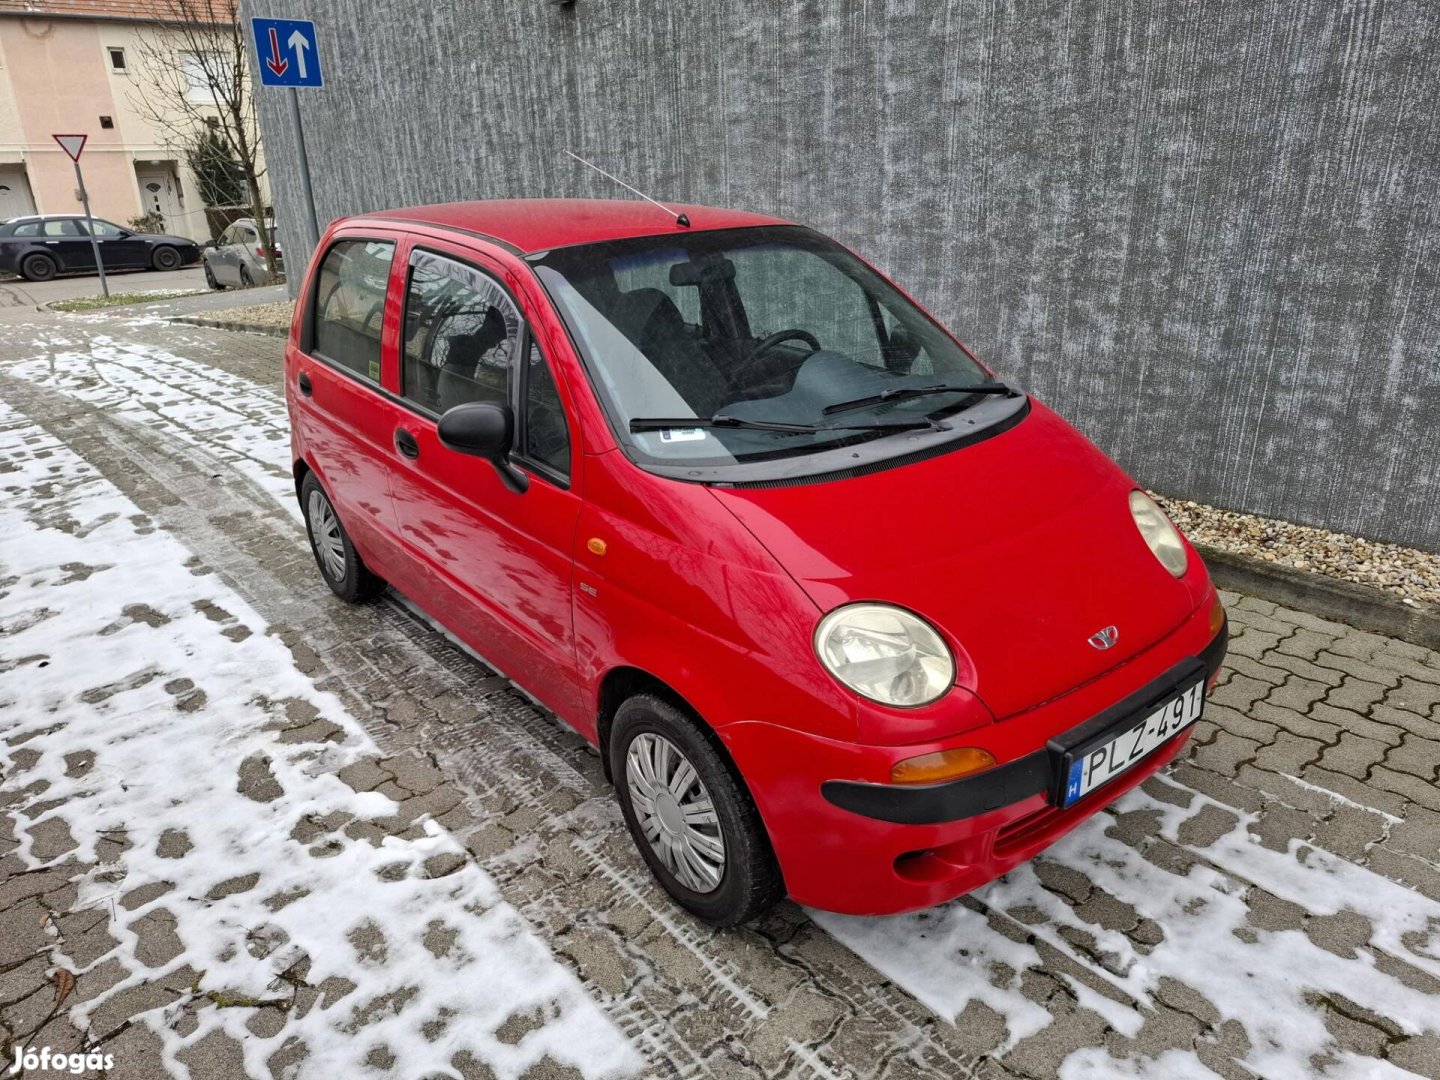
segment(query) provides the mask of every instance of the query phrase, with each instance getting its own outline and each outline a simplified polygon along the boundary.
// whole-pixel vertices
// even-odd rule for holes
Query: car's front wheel
[[[215,291],[219,291],[223,288],[216,278],[208,261],[203,263],[203,267],[205,279],[208,288]]]
[[[54,259],[47,255],[37,253],[26,256],[21,262],[21,273],[24,278],[30,281],[47,281],[55,277],[58,270],[58,266]]]
[[[300,500],[313,553],[323,578],[334,593],[346,602],[357,603],[377,596],[385,588],[385,582],[368,569],[356,550],[327,494],[314,473],[307,473],[301,487]]]
[[[179,253],[175,248],[163,245],[156,248],[152,255],[152,265],[156,270],[165,271],[176,270],[181,264],[181,258]]]
[[[712,925],[731,926],[755,917],[785,896],[783,881],[757,808],[736,772],[692,717],[662,698],[641,693],[625,701],[616,712],[610,742],[612,774],[624,818],[641,855],[663,887],[685,908]]]

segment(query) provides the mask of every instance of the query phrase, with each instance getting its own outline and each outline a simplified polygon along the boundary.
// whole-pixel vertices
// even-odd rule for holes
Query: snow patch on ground
[[[1158,837],[1198,858],[1184,874],[1164,869],[1112,834],[1112,814],[1091,818],[1045,853],[972,896],[997,919],[1010,919],[1090,970],[1134,1006],[1108,997],[1067,976],[1082,1005],[1096,1009],[1124,1036],[1134,1037],[1161,1000],[1163,979],[1192,987],[1225,1019],[1241,1025],[1251,1046],[1241,1063],[1265,1078],[1313,1076],[1312,1057],[1330,1059],[1335,1076],[1402,1075],[1390,1065],[1339,1050],[1326,1030],[1317,1001],[1345,999],[1388,1019],[1409,1034],[1440,1031],[1435,997],[1412,988],[1377,965],[1377,952],[1399,958],[1411,967],[1440,978],[1440,904],[1330,853],[1292,841],[1287,852],[1265,848],[1250,827],[1257,819],[1162,779],[1183,797],[1184,808],[1136,789],[1116,803],[1115,813],[1154,815]],[[936,909],[890,919],[863,919],[813,912],[815,920],[890,978],[942,1015],[954,1019],[974,999],[1004,1015],[1011,1045],[1049,1023],[1048,1012],[1020,990],[1023,971],[1045,966],[1036,948],[1001,935],[965,900]],[[1247,892],[1257,887],[1315,916],[1353,913],[1370,927],[1348,957],[1321,947],[1301,929],[1268,929],[1251,921]],[[1038,865],[1078,871],[1092,888],[1158,925],[1164,938],[1152,948],[1083,916],[1042,879]],[[1235,824],[1207,846],[1188,846],[1179,839],[1180,825],[1206,809],[1235,817]],[[1122,1074],[1152,1077],[1210,1075],[1193,1057],[1182,1063],[1171,1055],[1125,1061]],[[1062,1076],[1114,1075],[1120,1067],[1105,1051],[1072,1054]],[[1078,939],[1091,942],[1084,952],[1071,943]]]
[[[117,957],[129,974],[71,1012],[79,1024],[125,988],[173,975],[199,995],[289,1000],[297,988],[279,977],[308,960],[303,982],[332,990],[306,1011],[291,1009],[280,1032],[264,1039],[246,1028],[252,1007],[172,1009],[145,1015],[164,1040],[167,1066],[185,1076],[176,1054],[219,1028],[241,1042],[251,1075],[268,1075],[265,1061],[292,1038],[309,1050],[296,1076],[360,1075],[373,1048],[385,1046],[412,1076],[450,1069],[455,1054],[466,1052],[502,1077],[516,1077],[546,1056],[594,1078],[636,1071],[640,1061],[631,1046],[446,832],[428,819],[407,839],[304,844],[291,834],[305,820],[334,814],[364,820],[394,814],[395,804],[381,794],[357,794],[336,777],[336,770],[378,749],[335,697],[317,691],[253,609],[213,575],[189,569],[190,555],[75,453],[7,406],[0,404],[1,625],[0,704],[7,774],[45,785],[43,799],[59,801],[27,824],[64,820],[84,861],[97,860],[101,838],[123,836],[130,845],[110,866],[86,872],[78,906],[105,910],[138,887],[168,882],[174,887],[129,909],[116,903],[115,948],[77,974]],[[82,385],[64,361],[47,378],[79,396],[105,394],[122,411],[132,391],[165,416],[238,433],[243,427],[219,399],[254,391],[217,372],[188,370],[185,385],[209,387],[210,401],[163,386],[178,365],[147,350],[142,363],[154,381],[100,355],[93,363],[107,383]],[[164,909],[184,949],[154,968],[142,962],[138,922]],[[284,743],[277,721],[290,708],[339,726],[329,742]],[[166,830],[184,831],[192,848],[180,858],[159,855]],[[508,1018],[532,1016],[534,1027],[513,1043],[496,1034]],[[460,859],[459,870],[432,879],[422,864],[441,853]],[[87,750],[97,755],[94,767],[72,777],[65,755]],[[13,757],[21,749],[41,752],[37,764],[18,774]],[[182,1010],[199,1023],[182,1035],[178,1029]],[[260,462],[236,446],[236,467]],[[38,866],[26,837],[20,856]]]

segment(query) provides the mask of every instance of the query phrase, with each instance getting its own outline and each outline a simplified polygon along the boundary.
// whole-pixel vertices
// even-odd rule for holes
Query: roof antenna
[[[585,159],[565,148],[564,152],[570,157],[597,172],[663,210],[674,217],[677,225],[683,227],[690,227],[691,223],[686,215],[675,211]]]

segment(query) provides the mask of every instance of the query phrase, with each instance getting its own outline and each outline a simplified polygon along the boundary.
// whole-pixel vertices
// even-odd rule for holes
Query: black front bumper
[[[928,785],[897,785],[835,780],[822,783],[821,792],[830,803],[865,817],[900,824],[937,824],[977,816],[1043,793],[1051,797],[1060,783],[1052,764],[1056,750],[1076,745],[1163,700],[1202,672],[1207,680],[1218,671],[1227,651],[1228,620],[1199,656],[1187,658],[1139,690],[1034,753],[969,777]]]

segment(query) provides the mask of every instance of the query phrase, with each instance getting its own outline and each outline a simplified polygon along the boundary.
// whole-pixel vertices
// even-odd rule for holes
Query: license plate
[[[1127,724],[1116,735],[1100,736],[1098,742],[1065,754],[1062,759],[1065,781],[1059,793],[1061,807],[1071,806],[1091,792],[1136,765],[1156,749],[1200,717],[1204,701],[1204,677],[1149,709],[1142,718]]]

